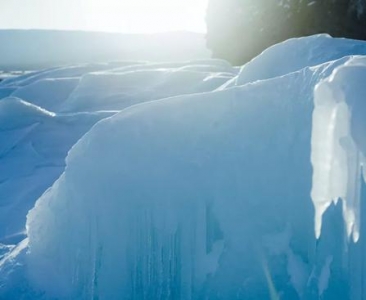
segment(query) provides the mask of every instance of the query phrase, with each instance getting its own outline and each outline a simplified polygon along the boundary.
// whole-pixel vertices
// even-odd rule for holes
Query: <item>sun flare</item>
[[[47,0],[33,0],[25,2],[18,0],[0,2],[0,28],[28,28],[106,31],[129,33],[148,33],[183,30],[198,32],[205,32],[206,28],[204,19],[208,0],[55,0],[51,1]],[[19,15],[25,16],[19,19]]]
[[[188,0],[126,0],[122,1],[116,0],[108,0],[102,1],[98,0],[88,1],[87,7],[88,26],[103,31],[118,31],[140,33],[148,33],[178,30],[186,30],[202,32],[205,30],[204,17],[206,6],[206,1]]]

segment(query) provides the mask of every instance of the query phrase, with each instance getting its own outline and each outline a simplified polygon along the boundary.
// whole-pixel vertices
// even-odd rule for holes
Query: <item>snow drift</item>
[[[97,116],[89,125],[60,143],[70,150],[57,180],[43,193],[27,216],[27,240],[15,248],[3,248],[6,254],[0,263],[0,292],[5,298],[62,299],[355,299],[363,299],[364,282],[363,253],[366,224],[362,218],[362,167],[366,153],[364,85],[366,68],[364,56],[366,49],[366,43],[319,36],[286,41],[271,48],[237,71],[219,60],[185,64],[112,66],[63,79],[47,80],[47,72],[6,80],[2,87],[16,87],[15,95],[28,99],[6,98],[0,100],[10,107],[26,106],[21,110],[33,111],[34,122],[44,125],[59,119],[72,119],[77,125],[83,117]],[[70,88],[58,97],[54,106],[40,89],[46,86],[57,92],[58,82]],[[10,118],[1,124],[15,130],[16,122]],[[61,162],[67,154],[50,149],[46,154],[57,153]],[[293,55],[294,49],[302,49],[304,55],[297,58]],[[58,127],[47,126],[50,132],[65,132]],[[55,141],[48,134],[43,143]],[[8,147],[12,158],[15,147]],[[27,144],[17,141],[18,148]],[[282,57],[294,57],[285,61]]]

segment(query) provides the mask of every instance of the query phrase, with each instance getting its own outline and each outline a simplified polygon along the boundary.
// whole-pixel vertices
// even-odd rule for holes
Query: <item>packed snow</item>
[[[363,249],[366,223],[362,218],[364,192],[363,169],[366,153],[366,103],[364,98],[366,74],[366,42],[331,38],[325,34],[289,40],[268,49],[241,68],[232,67],[224,61],[207,59],[173,63],[121,62],[75,65],[49,69],[6,79],[0,83],[0,299],[359,299],[363,299],[365,287]]]

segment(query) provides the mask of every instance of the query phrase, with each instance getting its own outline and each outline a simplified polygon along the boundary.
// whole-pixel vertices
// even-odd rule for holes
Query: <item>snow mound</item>
[[[242,85],[247,83],[266,79],[284,75],[304,68],[318,65],[350,55],[366,55],[365,43],[362,41],[352,40],[348,40],[341,38],[332,38],[328,35],[324,34],[309,36],[311,37],[295,38],[291,39],[270,47],[257,57],[242,67],[237,80],[237,85]]]

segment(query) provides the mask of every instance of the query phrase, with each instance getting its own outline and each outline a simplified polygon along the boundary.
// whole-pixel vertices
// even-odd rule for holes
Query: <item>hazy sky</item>
[[[84,30],[113,31],[131,33],[141,33],[169,31],[176,30],[186,30],[200,32],[205,32],[205,24],[204,19],[207,2],[209,0],[0,0],[0,28],[27,28]]]

